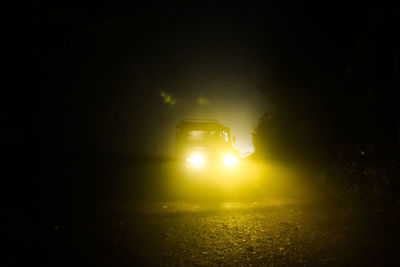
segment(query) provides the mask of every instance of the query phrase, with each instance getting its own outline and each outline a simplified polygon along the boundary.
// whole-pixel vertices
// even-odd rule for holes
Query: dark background
[[[234,5],[190,6],[157,5],[153,7],[119,4],[89,4],[78,7],[68,3],[44,4],[33,2],[28,6],[24,6],[9,23],[9,29],[13,36],[11,43],[13,47],[11,69],[15,70],[13,80],[9,113],[22,118],[12,121],[16,134],[7,134],[11,139],[24,132],[39,142],[27,142],[46,149],[56,149],[49,153],[76,154],[99,150],[109,153],[171,153],[170,149],[156,150],[153,146],[163,146],[153,140],[163,138],[183,116],[167,110],[159,95],[161,89],[176,95],[198,95],[198,87],[210,85],[210,80],[242,82],[244,75],[254,83],[254,87],[265,95],[264,109],[293,121],[292,125],[307,121],[304,126],[331,132],[335,139],[359,138],[357,143],[367,143],[366,136],[375,134],[370,128],[380,128],[384,134],[398,135],[396,100],[399,58],[395,8],[383,5],[344,5],[322,6],[290,4],[255,6],[238,4]],[[239,106],[241,96],[230,86],[218,90],[228,95],[233,93]],[[169,128],[161,133],[157,123]],[[19,129],[22,125],[30,125],[27,131]],[[254,88],[247,88],[250,94]]]
[[[140,154],[166,154],[171,151],[162,139],[173,131],[176,123],[184,117],[180,112],[171,112],[160,97],[160,89],[183,98],[200,95],[196,88],[206,87],[212,81],[225,83],[249,82],[253,85],[247,93],[256,95],[254,104],[261,113],[253,132],[256,158],[292,161],[301,160],[309,162],[317,174],[320,170],[341,175],[348,164],[358,164],[354,176],[348,176],[353,186],[367,183],[358,175],[368,167],[378,173],[397,166],[399,149],[399,50],[397,9],[383,4],[341,4],[336,2],[331,5],[269,4],[258,6],[244,3],[182,6],[169,4],[148,6],[110,3],[73,4],[69,2],[41,3],[33,1],[11,10],[6,17],[7,49],[7,74],[3,100],[6,127],[4,141],[7,177],[15,190],[11,202],[18,204],[11,208],[18,216],[17,225],[39,225],[50,217],[60,220],[71,215],[70,207],[86,207],[96,203],[96,194],[90,190],[99,177],[91,175],[97,159],[125,157]],[[398,172],[393,171],[384,176],[389,182],[374,179],[384,184],[381,197],[390,196],[394,206],[398,195]],[[229,89],[229,83],[216,94],[229,94],[239,102],[246,91]],[[209,115],[206,108],[188,114]],[[224,105],[223,97],[218,102]]]

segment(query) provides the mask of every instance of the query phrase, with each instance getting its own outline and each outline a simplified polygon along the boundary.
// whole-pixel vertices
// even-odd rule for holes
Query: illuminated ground
[[[382,266],[395,262],[396,253],[394,244],[397,240],[383,218],[370,217],[348,207],[333,203],[327,204],[313,198],[299,197],[261,197],[257,200],[241,200],[229,201],[221,200],[147,199],[124,201],[122,205],[100,207],[95,216],[76,216],[64,224],[54,225],[49,228],[46,236],[41,237],[46,249],[46,259],[56,265],[63,265],[146,266],[233,266],[318,266],[322,265],[333,266]]]
[[[381,239],[385,234],[385,229],[366,221],[354,214],[350,214],[340,209],[327,209],[292,200],[280,200],[276,199],[253,203],[226,203],[210,204],[188,203],[158,203],[148,204],[134,208],[128,213],[108,217],[89,225],[78,225],[76,229],[61,228],[53,231],[57,238],[52,248],[52,255],[58,255],[55,261],[74,262],[85,264],[101,263],[109,266],[158,265],[202,266],[207,265],[280,266],[295,265],[306,266],[325,265],[336,266],[340,265],[375,266],[381,265],[393,259],[384,256],[393,253],[389,245],[392,237],[386,235],[387,240]]]

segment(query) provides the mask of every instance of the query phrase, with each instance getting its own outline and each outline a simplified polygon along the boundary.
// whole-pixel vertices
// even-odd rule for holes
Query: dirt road
[[[389,265],[395,262],[396,250],[392,245],[396,240],[389,230],[381,225],[379,221],[369,220],[356,212],[338,207],[325,207],[309,201],[294,199],[265,199],[260,201],[244,202],[159,202],[128,206],[112,214],[105,214],[90,222],[56,226],[50,230],[47,250],[54,265],[82,265],[129,266],[234,266],[323,266],[376,266]]]

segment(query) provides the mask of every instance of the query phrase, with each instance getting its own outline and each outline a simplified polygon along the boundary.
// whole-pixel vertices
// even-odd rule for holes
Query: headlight
[[[188,158],[187,159],[186,161],[190,163],[193,167],[197,168],[204,167],[205,163],[205,159],[203,155],[199,154],[195,154]]]
[[[236,164],[237,164],[239,160],[233,155],[232,154],[228,154],[224,156],[224,165],[227,167],[232,167]]]

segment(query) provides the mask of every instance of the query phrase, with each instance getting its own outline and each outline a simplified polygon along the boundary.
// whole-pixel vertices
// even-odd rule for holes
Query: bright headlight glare
[[[203,167],[205,163],[205,159],[203,155],[197,154],[195,154],[188,158],[187,159],[186,161],[190,163],[192,163],[190,164],[197,168],[199,167]]]
[[[237,164],[239,160],[233,155],[232,154],[228,154],[224,156],[224,165],[228,167],[232,167],[236,164]]]

